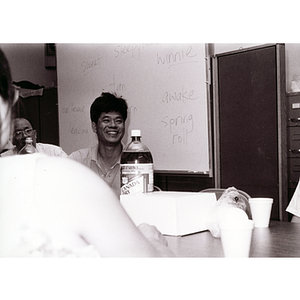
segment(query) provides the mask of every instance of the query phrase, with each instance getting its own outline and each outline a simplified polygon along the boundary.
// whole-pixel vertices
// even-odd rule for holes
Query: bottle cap
[[[141,135],[141,130],[131,130],[131,134],[132,138],[134,136],[136,136],[140,137]]]

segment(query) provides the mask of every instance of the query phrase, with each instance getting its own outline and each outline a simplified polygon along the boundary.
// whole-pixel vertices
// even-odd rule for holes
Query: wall
[[[218,54],[220,53],[232,51],[239,50],[243,48],[247,48],[255,46],[262,45],[258,43],[215,43],[214,45],[213,43],[214,50],[214,54]]]
[[[26,44],[15,43],[13,44],[0,44],[1,49],[4,51],[10,64],[12,75],[13,81],[19,81],[26,80],[31,82],[45,87],[46,88],[56,86],[57,81],[56,77],[56,70],[50,70],[45,68],[45,55],[44,44],[36,44],[38,43]]]
[[[286,88],[287,92],[299,92],[300,90],[300,44],[287,43],[286,45],[285,43],[286,61]],[[292,81],[296,81],[297,85],[297,87],[296,85],[297,90],[292,90]]]
[[[5,53],[10,63],[12,72],[13,80],[16,81],[27,80],[40,85],[47,87],[57,86],[56,70],[49,70],[45,68],[44,44],[38,44],[34,43],[28,44],[22,44],[18,43],[12,44],[2,44],[0,46]],[[285,43],[286,59],[286,88],[287,92],[292,92],[291,87],[291,80],[300,80],[300,44],[290,43]],[[213,49],[210,54],[217,54],[225,52],[237,50],[241,48],[246,48],[263,44],[261,43],[216,43],[214,44],[210,44]]]

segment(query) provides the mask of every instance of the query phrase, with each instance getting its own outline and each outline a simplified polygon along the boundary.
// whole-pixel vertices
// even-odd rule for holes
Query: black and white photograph
[[[120,299],[179,299],[262,298],[294,296],[298,278],[289,273],[298,268],[300,255],[300,44],[296,12],[287,3],[289,16],[275,4],[250,2],[243,7],[236,1],[210,3],[193,1],[177,3],[171,1],[98,3],[90,2],[74,4],[52,1],[42,6],[36,0],[29,3],[5,4],[0,41],[0,270],[6,299],[17,299],[25,296],[31,299]]]

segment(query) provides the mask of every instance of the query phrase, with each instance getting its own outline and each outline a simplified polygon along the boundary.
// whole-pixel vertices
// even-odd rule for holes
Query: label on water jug
[[[121,195],[125,195],[132,194],[152,192],[153,190],[153,164],[151,163],[148,164],[145,163],[141,164],[121,164]]]

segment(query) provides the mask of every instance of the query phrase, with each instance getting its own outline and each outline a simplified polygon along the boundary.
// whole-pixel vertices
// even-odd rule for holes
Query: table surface
[[[275,221],[271,221],[268,228],[253,228],[252,238],[249,257],[300,257],[300,223],[296,223]],[[202,232],[179,237],[171,236],[166,236],[169,246],[178,257],[224,257],[223,249],[220,238],[214,238],[209,231],[204,231]]]

